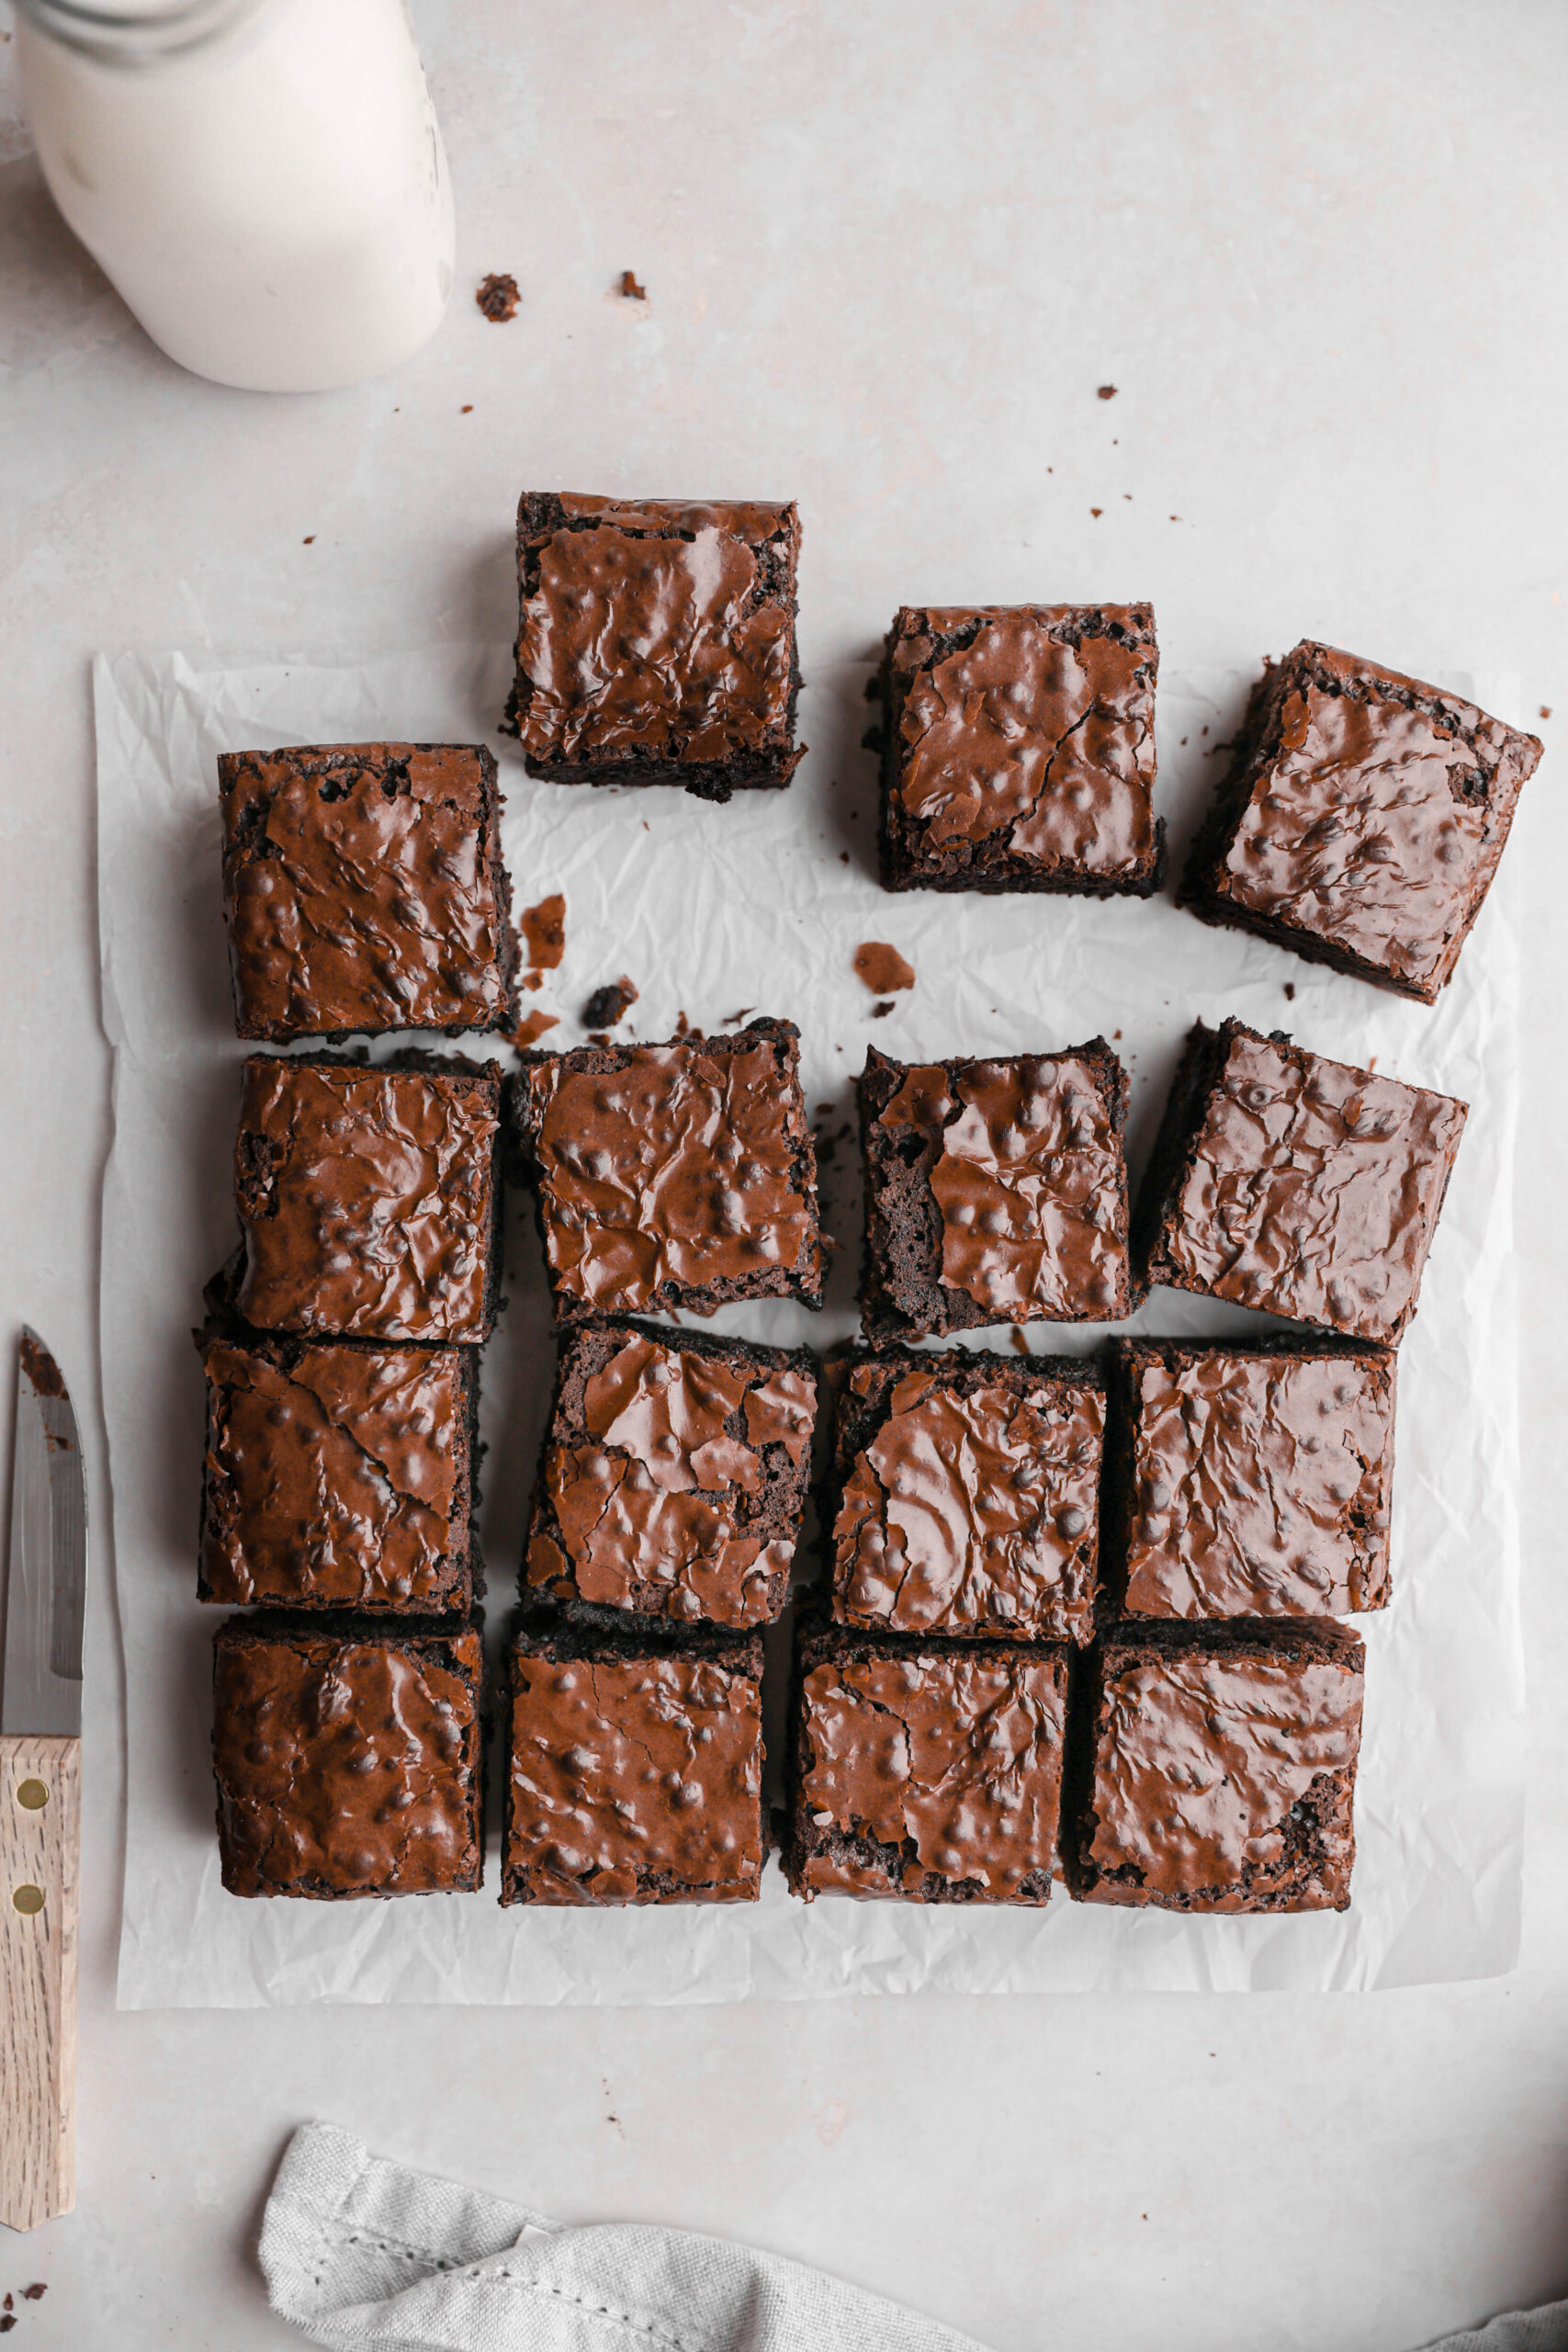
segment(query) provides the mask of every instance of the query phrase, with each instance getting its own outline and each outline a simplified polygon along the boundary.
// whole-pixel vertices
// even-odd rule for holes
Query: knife
[[[19,1347],[3,1685],[0,1689],[0,2222],[25,2231],[74,2206],[77,1944],[83,1645],[86,1567],[85,1481],[76,1423],[62,1376],[42,1340],[24,1326]]]

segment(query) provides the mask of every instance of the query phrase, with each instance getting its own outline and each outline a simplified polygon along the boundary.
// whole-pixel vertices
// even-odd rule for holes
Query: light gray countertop
[[[513,0],[423,0],[414,9],[451,155],[459,214],[458,288],[442,336],[396,379],[320,399],[263,400],[197,383],[156,354],[51,213],[0,61],[0,1340],[25,1317],[48,1336],[94,1431],[97,1189],[111,1111],[97,998],[89,654],[118,647],[325,659],[508,629],[510,514],[521,487],[799,496],[807,520],[802,619],[862,612],[868,648],[900,601],[964,596],[1150,596],[1168,664],[1251,663],[1310,633],[1413,670],[1515,668],[1559,715],[1516,831],[1532,979],[1518,1204],[1525,1294],[1525,1600],[1532,1705],[1525,1956],[1512,1978],[1474,1987],[1360,1997],[952,1999],[639,2011],[313,2010],[117,2015],[118,1659],[106,1581],[92,1595],[78,2211],[28,2240],[0,2236],[0,2291],[49,2282],[17,2324],[16,2352],[262,2346],[298,2340],[265,2313],[249,2252],[265,2184],[289,2128],[309,2115],[564,2217],[640,2216],[746,2236],[928,2308],[997,2346],[1401,2352],[1444,2328],[1568,2290],[1568,1617],[1559,1477],[1566,1449],[1562,759],[1568,732],[1568,16],[1556,2],[1071,0],[1035,6],[626,0],[554,10]],[[957,506],[973,518],[974,562],[962,579],[926,577],[921,538]],[[491,268],[520,279],[519,321],[488,325],[470,289]],[[649,288],[646,306],[609,291],[627,266]]]

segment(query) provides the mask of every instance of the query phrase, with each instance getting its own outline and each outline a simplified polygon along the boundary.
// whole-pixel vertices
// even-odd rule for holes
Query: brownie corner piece
[[[1280,1913],[1348,1908],[1355,1852],[1353,1798],[1361,1726],[1364,1647],[1346,1627],[1304,1620],[1268,1624],[1119,1628],[1093,1653],[1079,1705],[1083,1749],[1075,1756],[1066,1844],[1069,1889],[1078,1900],[1195,1913]]]
[[[536,1610],[526,1613],[511,1654],[507,1782],[501,1899],[502,1905],[610,1905],[757,1900],[770,1838],[762,1788],[761,1638],[698,1625],[682,1628],[679,1634],[641,1623],[623,1628],[574,1620],[570,1611]]]
[[[304,1340],[233,1330],[208,1334],[202,1349],[208,1403],[197,1595],[203,1602],[315,1611],[334,1609],[416,1617],[467,1612],[474,1600],[477,1559],[473,1526],[477,1460],[478,1362],[476,1350]]]
[[[1092,1634],[1100,1550],[1100,1494],[1106,1406],[1104,1376],[1093,1361],[998,1355],[977,1349],[931,1351],[888,1348],[852,1359],[837,1400],[833,1475],[828,1519],[832,1618],[843,1625],[930,1637],[1086,1644]]]
[[[230,1618],[215,1634],[213,1758],[222,1884],[231,1894],[328,1900],[476,1890],[482,1881],[481,1745],[482,1654],[479,1631],[470,1620],[419,1624],[346,1616]]]
[[[1165,823],[1153,815],[1155,694],[1158,652],[1151,605],[901,607],[886,637],[881,678],[884,715],[880,802],[881,876],[886,888],[1153,896],[1164,880]]]
[[[821,1304],[823,1261],[815,1152],[799,1081],[798,1031],[788,1022],[762,1017],[727,1037],[692,1035],[660,1045],[604,1045],[528,1056],[511,1099],[520,1155],[534,1192],[556,1317],[565,1324],[591,1316],[682,1309],[704,1314],[737,1300],[788,1296],[814,1308]]]
[[[222,826],[223,896],[238,1035],[276,1043],[420,1030],[456,1036],[515,1028],[517,948],[501,842],[501,804],[495,760],[483,745],[368,743],[222,753],[218,762]]]
[[[1502,857],[1519,794],[1542,755],[1539,739],[1495,719],[1457,695],[1328,646],[1305,639],[1267,671],[1254,692],[1230,771],[1195,842],[1182,885],[1181,900],[1207,921],[1248,931],[1315,962],[1430,1005],[1448,983]]]
[[[1043,1905],[1049,1896],[1057,1851],[1066,1703],[1067,1656],[1063,1648],[1007,1643],[931,1645],[818,1623],[798,1628],[789,1823],[783,1860],[789,1889],[807,1902],[822,1893],[934,1903],[1001,1903]]]
[[[871,1341],[938,1336],[1006,1321],[1115,1320],[1134,1305],[1124,1138],[1128,1085],[1122,1065],[1102,1037],[1059,1052],[905,1065],[871,1047],[857,1087],[867,1210],[861,1299],[863,1332]]]
[[[805,752],[794,741],[799,677],[795,626],[800,518],[794,503],[620,500],[568,493],[525,493],[519,504],[517,532],[520,612],[513,683],[503,724],[518,736],[532,773],[564,783],[679,786],[700,798],[723,802],[738,790],[784,787]]]
[[[746,1628],[775,1622],[785,1607],[806,1502],[817,1404],[816,1372],[810,1353],[629,1320],[598,1320],[569,1330],[561,1340],[553,1401],[530,1512],[523,1586],[555,1600],[674,1621]]]
[[[1185,1289],[1387,1347],[1398,1343],[1416,1310],[1424,1270],[1467,1115],[1464,1102],[1313,1053],[1280,1031],[1264,1035],[1230,1018],[1214,1030],[1199,1022],[1189,1034],[1134,1217],[1134,1255],[1140,1281]]]
[[[1147,1338],[1112,1343],[1112,1442],[1108,1454],[1105,1539],[1108,1600],[1125,1620],[1183,1621],[1341,1616],[1382,1609],[1390,1594],[1390,1512],[1397,1359],[1385,1349],[1323,1335],[1219,1342]]]

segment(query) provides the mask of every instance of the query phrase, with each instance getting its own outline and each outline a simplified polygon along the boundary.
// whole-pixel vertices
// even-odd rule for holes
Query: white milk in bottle
[[[21,90],[46,179],[60,209],[153,340],[177,363],[220,383],[264,390],[321,390],[391,369],[426,343],[439,325],[453,280],[455,223],[446,157],[404,0],[17,0]]]

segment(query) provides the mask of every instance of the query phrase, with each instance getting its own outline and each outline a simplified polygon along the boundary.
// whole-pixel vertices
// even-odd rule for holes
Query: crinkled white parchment
[[[1195,1919],[1053,1901],[1044,1912],[789,1898],[773,1861],[760,1905],[595,1912],[498,1907],[494,1828],[483,1894],[339,1904],[231,1899],[220,1888],[209,1761],[211,1613],[194,1600],[203,1403],[192,1340],[202,1283],[233,1243],[229,1167],[239,1078],[220,916],[215,754],[248,745],[383,739],[491,741],[508,680],[503,647],[447,647],[342,667],[196,668],[183,657],[101,660],[96,670],[104,999],[114,1058],[115,1140],[106,1177],[102,1293],[103,1389],[110,1440],[116,1574],[128,1680],[128,1846],[118,1999],[124,2007],[404,2001],[647,2003],[942,1989],[1369,1987],[1494,1974],[1516,1958],[1521,1882],[1523,1680],[1518,1614],[1517,1358],[1512,1216],[1519,999],[1517,941],[1506,870],[1438,1009],[1410,1005],[1179,912],[1171,903],[883,894],[874,876],[874,762],[863,749],[865,659],[822,663],[800,707],[808,757],[791,789],[708,808],[675,791],[601,791],[535,783],[502,746],[506,851],[519,906],[566,893],[566,960],[529,1004],[560,1016],[550,1042],[577,1043],[588,993],[625,972],[640,989],[629,1026],[641,1038],[669,1036],[679,1014],[712,1029],[750,1008],[799,1024],[808,1099],[829,1135],[852,1121],[851,1081],[869,1040],[901,1057],[1061,1047],[1102,1031],[1132,1068],[1136,1169],[1189,1023],[1227,1015],[1469,1100],[1472,1107],[1416,1322],[1401,1355],[1392,1608],[1362,1622],[1369,1652],[1353,1906],[1343,1916]],[[509,1206],[509,1308],[485,1359],[486,1524],[491,1633],[507,1614],[552,1363],[537,1243],[521,1203]],[[1160,796],[1180,855],[1245,700],[1242,676],[1176,674],[1160,683]],[[826,1221],[841,1244],[821,1316],[784,1304],[728,1310],[720,1323],[770,1340],[826,1343],[852,1333],[860,1218],[856,1161],[847,1135],[825,1171]],[[851,962],[864,939],[892,942],[915,966],[918,985],[879,1018]],[[1157,1291],[1134,1328],[1218,1333],[1256,1328],[1257,1317]],[[1449,680],[1506,717],[1520,700],[1510,680]],[[1034,1328],[1035,1348],[1090,1347],[1100,1330]]]

